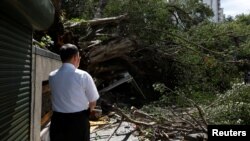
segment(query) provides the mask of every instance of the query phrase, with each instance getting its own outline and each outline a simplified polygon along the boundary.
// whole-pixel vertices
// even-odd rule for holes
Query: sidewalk
[[[107,141],[107,140],[112,133],[113,135],[110,139],[110,141],[139,141],[139,140],[135,135],[134,137],[135,129],[135,125],[131,123],[127,122],[124,121],[120,126],[114,135],[113,132],[115,131],[119,124],[120,123],[110,124],[95,130],[91,132],[90,141]]]
[[[130,123],[124,121],[120,126],[116,132],[111,138],[110,141],[139,141],[139,139],[132,134],[134,134],[135,126],[134,124]],[[107,140],[110,136],[116,129],[119,124],[120,123],[110,123],[108,124],[107,124],[102,127],[97,128],[92,131],[90,135],[90,141],[107,141]],[[44,129],[40,132],[41,141],[50,141],[49,136],[49,129],[50,123],[48,123]]]

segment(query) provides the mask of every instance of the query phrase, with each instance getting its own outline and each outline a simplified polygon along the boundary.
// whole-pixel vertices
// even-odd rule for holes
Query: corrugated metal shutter
[[[31,41],[32,37],[32,30],[13,20],[12,20],[0,13],[0,141],[25,141],[30,139],[30,112],[31,90],[31,64],[32,53],[31,51],[32,45]]]

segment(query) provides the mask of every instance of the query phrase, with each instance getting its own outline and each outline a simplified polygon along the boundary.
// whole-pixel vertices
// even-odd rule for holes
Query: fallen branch
[[[184,127],[180,128],[166,127],[160,125],[156,127],[158,127],[158,128],[167,130],[168,131],[177,131],[186,132],[190,132],[193,130],[189,129],[184,129]]]
[[[150,119],[151,120],[155,120],[152,116],[140,110],[139,110],[133,106],[131,108],[131,112],[132,112],[134,116],[142,118]]]
[[[120,121],[118,126],[117,127],[109,137],[107,140],[108,141],[109,141],[119,128],[121,125],[123,121],[123,116]]]
[[[149,123],[138,121],[135,120],[131,118],[122,112],[122,110],[115,106],[113,106],[113,110],[117,112],[117,114],[119,114],[123,117],[124,117],[125,120],[135,124],[147,126],[153,126],[157,124],[154,122]]]
[[[205,113],[203,109],[196,103],[192,100],[188,98],[183,96],[186,100],[188,100],[195,108],[196,106],[196,108],[198,111],[199,115],[201,118],[204,124],[207,126],[208,124],[205,118],[205,114],[203,113]]]
[[[119,124],[107,140],[108,141],[112,138],[117,131],[123,121],[125,121],[138,125],[136,129],[137,130],[144,134],[144,131],[147,131],[148,128],[150,132],[146,132],[147,136],[151,137],[151,139],[159,139],[168,140],[174,138],[178,136],[185,136],[188,134],[198,132],[200,133],[202,130],[205,134],[206,132],[206,127],[204,127],[204,124],[198,122],[198,119],[192,119],[195,118],[191,116],[187,117],[190,114],[188,111],[186,115],[185,113],[184,116],[191,119],[187,120],[184,118],[182,113],[180,114],[176,114],[175,111],[171,111],[172,113],[173,114],[170,113],[171,118],[169,119],[168,120],[168,124],[164,124],[165,118],[162,119],[162,120],[158,120],[157,117],[151,117],[150,114],[146,113],[145,112],[132,107],[132,109],[131,113],[138,112],[137,114],[140,114],[139,119],[144,120],[142,121],[138,121],[138,119],[135,119],[131,118],[128,114],[126,114],[119,108],[115,105],[111,106],[110,104],[109,106],[118,116],[119,114],[119,119],[121,119]],[[148,122],[144,121],[145,118]],[[199,124],[201,128],[198,126]],[[162,121],[163,120],[163,122],[159,122]]]
[[[180,119],[184,122],[190,125],[195,129],[196,127],[193,123],[182,117],[179,117],[179,119]],[[170,110],[172,113],[173,114],[177,117],[179,116],[175,114],[173,110]]]
[[[77,22],[67,21],[64,25],[65,28],[72,28],[79,27],[79,26],[83,28],[89,26],[93,26],[106,24],[111,23],[119,23],[119,22],[128,18],[128,16],[129,15],[125,14],[123,15],[122,15],[115,17],[101,18],[87,21],[83,20]]]
[[[195,118],[190,114],[187,112],[186,112],[188,116],[190,116],[201,128],[203,132],[207,132],[207,129],[203,127],[201,123]]]
[[[208,124],[206,120],[205,116],[204,112],[205,113],[204,111],[197,103],[190,99],[186,97],[185,96],[178,93],[167,87],[166,88],[170,90],[174,93],[181,97],[182,97],[190,103],[195,107],[196,107],[196,108],[198,111],[200,117],[205,125],[207,126]]]

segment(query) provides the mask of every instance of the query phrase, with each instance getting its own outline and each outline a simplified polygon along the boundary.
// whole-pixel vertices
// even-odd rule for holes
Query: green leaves
[[[223,23],[213,23],[208,20],[213,16],[211,9],[198,0],[176,0],[171,2],[167,2],[163,0],[108,0],[102,10],[102,17],[112,17],[125,14],[128,14],[128,19],[116,24],[104,25],[92,27],[89,27],[90,33],[98,30],[110,34],[114,33],[120,37],[132,37],[140,41],[138,52],[134,52],[130,55],[136,60],[135,63],[145,64],[150,67],[145,67],[152,73],[151,78],[156,71],[157,76],[161,76],[161,78],[153,83],[159,82],[168,87],[174,88],[178,88],[191,95],[206,93],[215,95],[218,92],[223,92],[230,88],[231,84],[242,79],[241,72],[247,69],[236,63],[244,59],[250,59],[250,15],[238,15],[235,20],[232,19]],[[98,6],[100,6],[100,1],[88,0],[82,2],[75,0],[68,1],[67,13],[70,18],[76,18],[70,21],[73,23],[85,22],[81,18],[88,20],[93,18],[97,11]],[[77,17],[75,11],[71,13],[72,8],[79,9],[81,14]],[[163,93],[163,88],[159,85],[155,85],[156,89]],[[105,36],[95,38],[103,41],[109,39]],[[76,4],[82,4],[81,8]],[[155,72],[152,66],[156,66]]]
[[[206,109],[207,116],[210,117],[209,122],[212,124],[239,124],[243,125],[245,124],[249,124],[250,118],[250,95],[249,97],[250,88],[249,86],[241,84],[235,84],[232,89],[228,91],[224,94],[219,94],[217,98],[213,103],[212,105],[207,108]]]
[[[42,37],[40,42],[39,42],[41,47],[45,47],[44,48],[46,47],[47,48],[54,44],[54,41],[52,41],[52,38],[48,35],[47,34]]]

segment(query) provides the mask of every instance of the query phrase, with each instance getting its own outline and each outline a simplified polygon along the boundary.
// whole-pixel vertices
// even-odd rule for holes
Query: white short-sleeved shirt
[[[68,113],[78,112],[89,108],[89,102],[91,102],[96,101],[99,97],[98,91],[92,78],[87,72],[76,68],[73,64],[68,63],[64,63],[59,69],[54,71],[50,73],[49,78],[49,83],[51,90],[52,98],[51,96],[52,104],[52,110],[57,112]]]

